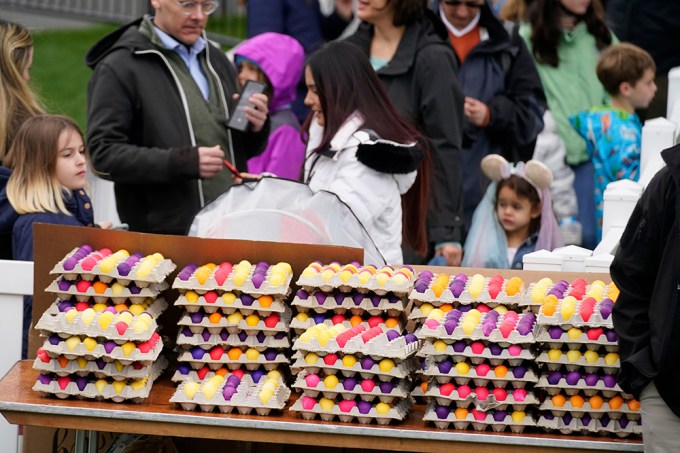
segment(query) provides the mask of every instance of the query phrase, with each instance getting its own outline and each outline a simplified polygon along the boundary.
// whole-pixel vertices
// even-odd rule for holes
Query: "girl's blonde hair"
[[[30,56],[33,47],[33,43],[30,33],[27,28],[15,23],[6,21],[0,21],[0,163],[4,164],[5,158],[14,137],[21,125],[28,117],[45,113],[43,109],[24,77],[24,73],[29,64]]]
[[[83,138],[82,132],[77,124],[70,118],[59,115],[39,115],[27,119],[17,133],[12,146],[6,156],[7,166],[13,169],[7,184],[7,197],[14,209],[20,214],[43,212],[61,213],[71,215],[64,203],[64,193],[66,189],[59,183],[56,177],[56,165],[59,149],[59,139],[62,132],[66,130],[78,134]]]

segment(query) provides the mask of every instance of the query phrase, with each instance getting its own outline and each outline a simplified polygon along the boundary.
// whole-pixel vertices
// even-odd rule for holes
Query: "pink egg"
[[[383,323],[384,323],[384,320],[379,316],[371,316],[367,321],[369,327],[374,328],[378,326]]]
[[[368,393],[372,392],[376,385],[374,381],[370,379],[364,379],[361,383],[361,387],[364,392]]]
[[[487,364],[484,363],[477,365],[475,369],[478,376],[482,377],[487,375],[488,374],[490,370],[490,366]]]
[[[315,399],[311,397],[307,396],[303,396],[302,399],[302,403],[303,409],[309,410],[313,409],[316,403]]]
[[[515,327],[511,324],[506,322],[503,322],[500,327],[499,329],[501,333],[504,338],[508,338],[509,336],[512,332],[514,328]]]
[[[448,396],[455,390],[455,386],[454,384],[449,382],[449,383],[442,384],[439,388],[440,394],[444,396]]]
[[[472,392],[471,388],[467,385],[462,385],[458,387],[458,391],[459,397],[463,398],[467,398]]]
[[[323,359],[325,364],[331,366],[339,359],[335,353],[330,353],[330,354],[325,355]]]
[[[521,402],[525,401],[527,395],[527,391],[522,388],[518,388],[520,389],[514,389],[512,393],[513,396],[516,402]]]
[[[427,328],[430,330],[436,330],[439,326],[439,321],[435,319],[431,318],[429,319],[427,319],[424,324],[426,328]]]
[[[474,354],[481,355],[483,352],[485,348],[484,344],[478,341],[474,341],[470,346]]]
[[[476,421],[482,421],[486,419],[486,412],[475,409],[474,409],[471,411]]]
[[[340,402],[339,401],[338,405],[341,411],[344,412],[349,412],[357,405],[356,401],[352,400],[344,400]]]
[[[475,389],[475,393],[479,399],[483,401],[487,399],[490,393],[490,391],[485,387],[478,387]]]
[[[318,375],[314,374],[310,374],[305,377],[305,379],[306,385],[309,387],[314,388],[317,386],[320,381],[320,377]]]
[[[512,345],[508,347],[508,351],[510,355],[510,356],[515,357],[520,355],[522,351],[522,350],[521,346],[517,345]]]

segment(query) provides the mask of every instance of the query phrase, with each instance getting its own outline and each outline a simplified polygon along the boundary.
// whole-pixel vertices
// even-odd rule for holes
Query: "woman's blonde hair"
[[[59,149],[59,139],[62,132],[66,130],[79,135],[83,138],[82,132],[76,123],[70,118],[59,115],[39,115],[27,119],[18,131],[11,147],[6,156],[7,166],[13,169],[7,184],[7,198],[17,213],[21,214],[43,212],[48,212],[70,214],[64,203],[64,193],[66,189],[58,182],[56,175],[56,165]]]
[[[0,163],[4,164],[5,158],[14,137],[21,125],[28,117],[44,113],[43,108],[30,88],[24,74],[30,63],[30,57],[33,47],[33,43],[30,33],[27,28],[15,23],[6,21],[0,21]]]

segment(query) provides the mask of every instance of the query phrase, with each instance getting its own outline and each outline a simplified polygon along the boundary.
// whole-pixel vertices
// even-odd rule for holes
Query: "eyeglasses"
[[[175,3],[180,7],[182,14],[187,16],[191,14],[195,11],[198,6],[201,10],[204,15],[210,15],[216,11],[219,6],[219,1],[205,1],[201,2],[193,1],[181,1],[175,0]]]
[[[447,0],[443,0],[443,3],[449,6],[456,8],[462,6],[464,6],[469,9],[476,9],[481,8],[482,4],[472,1]]]

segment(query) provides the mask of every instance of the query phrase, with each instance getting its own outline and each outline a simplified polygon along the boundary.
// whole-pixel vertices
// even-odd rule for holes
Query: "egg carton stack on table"
[[[410,396],[410,377],[418,364],[414,356],[421,345],[414,334],[401,335],[398,331],[380,326],[368,328],[362,324],[347,328],[342,323],[331,326],[321,323],[309,328],[296,340],[294,346],[296,362],[291,366],[298,376],[293,386],[304,394],[290,407],[292,411],[300,412],[304,419],[320,418],[329,421],[337,417],[342,422],[356,421],[367,424],[374,420],[379,424],[388,424],[392,421],[403,420],[414,401]]]
[[[288,263],[270,264],[263,262],[253,265],[245,260],[235,265],[227,262],[200,266],[188,265],[178,274],[172,286],[181,292],[175,304],[185,310],[179,321],[177,344],[180,349],[178,358],[179,366],[173,377],[180,385],[170,400],[187,410],[211,411],[216,408],[225,413],[236,409],[242,413],[256,412],[262,414],[283,408],[291,394],[284,381],[289,361],[285,354],[290,347],[289,334],[290,310],[285,301],[290,292],[292,269]]]
[[[173,263],[158,253],[146,256],[139,253],[131,255],[123,249],[114,253],[109,249],[94,250],[88,244],[71,250],[50,272],[58,276],[45,291],[57,294],[57,299],[46,311],[35,326],[47,339],[37,353],[33,367],[41,373],[33,388],[45,395],[55,395],[61,398],[70,397],[140,402],[148,396],[154,381],[168,364],[160,354],[163,347],[156,320],[167,306],[165,300],[157,296],[169,286],[164,280],[176,268]]]
[[[606,285],[601,281],[595,281],[590,285],[583,279],[576,279],[570,284],[564,280],[554,283],[549,279],[541,279],[529,293],[526,303],[534,308],[538,306],[538,325],[537,340],[541,346],[537,360],[543,366],[538,386],[547,393],[540,406],[542,413],[537,424],[547,430],[557,430],[566,434],[573,432],[615,434],[621,437],[641,433],[639,403],[633,397],[622,392],[616,381],[616,375],[620,365],[618,353],[617,337],[613,329],[611,312],[619,291],[614,284]]]
[[[501,276],[490,278],[477,274],[469,278],[464,273],[453,276],[442,274],[435,276],[427,270],[420,273],[410,297],[415,306],[410,318],[423,323],[418,333],[426,341],[418,355],[424,358],[422,374],[427,380],[414,394],[422,394],[429,400],[424,419],[443,429],[448,428],[484,430],[490,428],[496,431],[510,430],[520,432],[535,423],[529,409],[538,403],[530,387],[539,379],[531,366],[534,356],[532,348],[535,342],[535,315],[531,313],[518,313],[507,307],[515,308],[522,299],[523,283],[519,277],[505,281]]]

